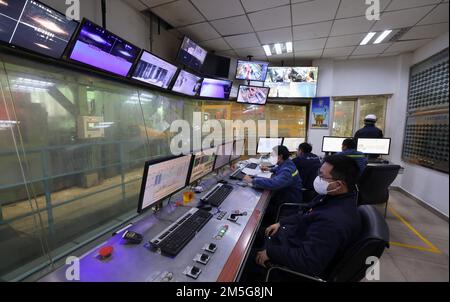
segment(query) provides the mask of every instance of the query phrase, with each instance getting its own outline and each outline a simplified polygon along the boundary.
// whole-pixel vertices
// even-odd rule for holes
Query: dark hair
[[[290,153],[287,147],[285,146],[277,146],[272,149],[278,154],[276,155],[282,156],[283,160],[287,160],[289,158],[290,154]]]
[[[305,143],[300,144],[299,146],[299,150],[300,150],[304,153],[311,153],[313,148],[311,144],[305,142]]]
[[[357,145],[356,140],[355,140],[351,138],[347,139],[345,139],[342,144],[344,146],[349,149],[356,149],[357,147]]]
[[[350,191],[355,190],[355,185],[359,182],[360,171],[357,162],[353,159],[349,157],[342,155],[333,155],[325,158],[324,161],[334,167],[331,172],[331,176],[336,180],[340,180],[345,182]]]

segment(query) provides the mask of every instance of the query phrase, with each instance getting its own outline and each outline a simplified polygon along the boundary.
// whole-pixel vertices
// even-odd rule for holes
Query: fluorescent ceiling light
[[[270,49],[269,45],[264,45],[263,47],[265,52],[267,56],[271,56],[272,54],[272,53]]]
[[[278,55],[281,55],[282,53],[282,49],[281,44],[277,43],[276,45],[275,43],[275,50]]]
[[[386,30],[375,40],[374,44],[378,44],[382,42],[392,31],[393,30]]]
[[[369,32],[366,36],[362,41],[360,44],[361,45],[367,45],[370,41],[376,34],[376,32]]]
[[[286,42],[286,48],[288,53],[292,53],[293,51],[293,46],[292,42]]]

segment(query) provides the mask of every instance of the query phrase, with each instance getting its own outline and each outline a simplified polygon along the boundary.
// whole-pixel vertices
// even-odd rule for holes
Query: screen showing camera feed
[[[306,98],[316,97],[318,69],[317,67],[269,67],[265,85],[266,86],[271,88],[270,97],[280,97],[291,98],[295,97]]]
[[[183,70],[181,70],[173,87],[172,90],[176,92],[192,96],[196,96],[198,93],[201,87],[202,83],[202,78],[201,78]]]
[[[217,147],[215,147],[210,149],[201,151],[196,153],[194,158],[194,162],[191,173],[191,175],[188,185],[196,181],[205,176],[213,171],[216,156],[217,152]]]
[[[133,74],[133,78],[140,81],[153,85],[166,89],[168,88],[177,71],[177,67],[149,53],[144,51],[135,69]]]
[[[237,65],[236,79],[241,80],[257,81],[264,82],[266,79],[268,67],[269,63],[263,62],[244,61],[238,60]]]
[[[76,21],[69,20],[62,14],[48,7],[37,1],[27,0],[0,0],[0,40],[7,43],[14,45],[45,55],[55,58],[60,58],[63,54],[69,41],[76,29],[78,24]]]
[[[244,103],[260,105],[265,105],[267,101],[268,94],[270,89],[266,87],[248,86],[240,86],[239,89],[237,100],[238,103]]]
[[[183,64],[195,70],[200,70],[205,60],[207,55],[207,51],[198,45],[186,36],[182,42],[178,57],[178,61]]]
[[[124,41],[120,38],[101,27],[87,20],[83,23],[79,34],[70,56],[71,59],[112,73],[123,76],[127,76],[138,55],[139,55],[140,49]]]
[[[203,81],[200,93],[201,98],[202,97],[207,97],[224,99],[228,99],[230,95],[232,87],[232,83],[231,81],[211,79],[206,77]]]

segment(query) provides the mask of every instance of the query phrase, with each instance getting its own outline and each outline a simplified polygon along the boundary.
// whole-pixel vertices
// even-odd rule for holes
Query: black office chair
[[[335,259],[324,274],[327,277],[321,278],[314,276],[310,276],[281,267],[277,266],[271,266],[266,275],[266,282],[269,282],[272,275],[276,274],[278,278],[284,277],[290,280],[303,281],[330,282],[357,282],[362,280],[365,276],[367,269],[373,264],[367,264],[366,261],[368,258],[373,256],[379,259],[382,255],[385,249],[389,247],[389,228],[385,220],[377,210],[373,206],[367,205],[357,207],[361,217],[363,229],[359,238],[339,259]]]
[[[358,195],[358,205],[377,204],[386,204],[384,217],[386,218],[389,198],[389,188],[397,176],[401,167],[398,165],[377,165],[373,166],[369,165],[365,169],[359,180],[358,187],[359,194]]]

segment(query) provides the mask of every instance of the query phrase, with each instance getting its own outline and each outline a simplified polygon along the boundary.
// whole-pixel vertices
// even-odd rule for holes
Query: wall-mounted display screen
[[[90,21],[85,19],[82,24],[69,58],[76,61],[122,76],[127,76],[137,57],[139,55],[140,49]]]
[[[173,86],[172,90],[176,92],[192,96],[196,96],[198,94],[201,87],[202,82],[202,78],[183,70],[181,70]]]
[[[225,99],[229,99],[232,87],[232,81],[223,80],[219,80],[207,78],[203,79],[200,95],[202,97],[207,97]]]
[[[269,63],[265,62],[250,61],[246,61],[238,60],[237,64],[236,79],[241,80],[257,81],[264,82],[266,79]]]
[[[244,103],[260,105],[265,105],[267,101],[268,96],[270,89],[266,87],[249,86],[241,85],[238,92],[237,101],[239,103]]]
[[[265,86],[270,87],[271,91],[269,97],[292,98],[309,98],[316,97],[317,85],[318,71],[318,67],[269,67],[267,77],[265,82]]]
[[[64,15],[37,1],[31,0],[0,0],[0,40],[4,42],[48,56],[55,58],[60,58],[63,54],[70,40],[78,25],[78,21],[68,20]]]
[[[146,51],[143,51],[141,56],[139,60],[133,73],[133,78],[140,81],[157,86],[163,88],[167,89],[168,88],[178,69],[177,67],[161,59]]]
[[[195,70],[199,71],[201,68],[205,60],[207,55],[207,51],[198,45],[188,37],[184,37],[184,39],[182,43],[179,51],[177,60],[181,63]]]

